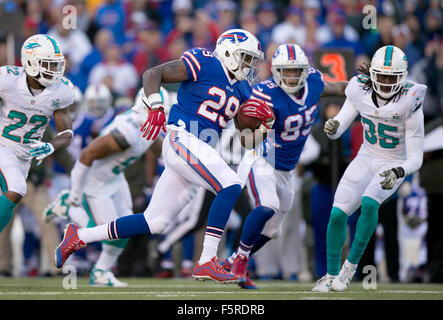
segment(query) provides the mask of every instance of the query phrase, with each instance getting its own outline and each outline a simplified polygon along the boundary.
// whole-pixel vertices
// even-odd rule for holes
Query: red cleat
[[[246,289],[254,289],[254,290],[258,289],[257,285],[251,280],[249,276],[249,272],[248,271],[245,278],[240,280],[239,285],[241,288]]]
[[[230,272],[232,267],[232,264],[227,260],[229,259],[225,259],[221,261],[220,264],[226,271]]]
[[[56,249],[55,254],[55,260],[57,268],[61,268],[64,264],[71,254],[85,247],[86,247],[86,243],[78,238],[78,234],[77,232],[80,227],[76,225],[71,223],[67,225],[65,230],[63,240]]]
[[[241,281],[245,279],[247,275],[248,261],[250,259],[243,254],[238,254],[234,260],[231,269],[232,273],[239,277]]]
[[[197,262],[193,270],[192,277],[198,280],[213,280],[219,283],[238,283],[240,279],[237,276],[230,272],[225,270],[220,264],[217,260],[215,255],[211,260],[201,265]]]
[[[241,288],[248,289],[258,289],[258,288],[254,282],[250,279],[248,269],[248,264],[249,258],[247,257],[243,254],[238,254],[236,258],[234,260],[231,267],[231,271],[240,278],[239,285]]]

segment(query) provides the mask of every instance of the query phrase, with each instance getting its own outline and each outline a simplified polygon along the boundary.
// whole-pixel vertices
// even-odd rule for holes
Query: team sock
[[[362,198],[361,212],[360,216],[357,222],[354,240],[351,246],[350,253],[347,259],[350,263],[354,264],[358,264],[363,254],[372,235],[375,231],[378,224],[378,212],[380,205],[377,201],[371,198],[367,197]]]
[[[199,261],[200,264],[210,261],[212,257],[217,256],[218,245],[223,234],[225,227],[235,203],[240,195],[242,189],[240,185],[236,184],[223,189],[217,195],[213,201],[208,214],[208,222],[204,239],[202,252]]]
[[[334,276],[338,275],[340,269],[342,249],[347,237],[347,225],[348,215],[340,209],[333,206],[327,229],[327,233],[326,237],[327,243],[327,273]]]
[[[265,225],[268,220],[273,216],[275,212],[270,208],[263,206],[259,206],[252,210],[248,215],[243,226],[240,243],[239,247],[237,251],[238,254],[245,254],[248,258],[252,248],[255,244],[255,241],[259,236]]]
[[[150,230],[143,213],[140,213],[122,217],[121,217],[107,224],[100,225],[96,227],[90,228],[80,228],[78,231],[78,238],[88,243],[105,240],[110,240],[122,238],[127,238],[139,235],[147,234],[151,234]]]
[[[10,201],[4,194],[0,196],[0,233],[2,232],[4,228],[8,225],[11,220],[13,216],[14,209],[17,205],[11,201]]]

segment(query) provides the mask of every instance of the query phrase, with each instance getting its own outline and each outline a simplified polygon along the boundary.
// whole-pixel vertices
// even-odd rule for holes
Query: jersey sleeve
[[[266,105],[273,108],[274,106],[273,104],[271,95],[267,93],[267,87],[266,85],[262,83],[258,83],[252,87],[250,98],[251,99],[261,100],[265,102]]]
[[[359,76],[356,76],[352,77],[345,89],[345,95],[347,99],[353,100],[356,98],[358,91],[360,85],[364,83],[365,79]]]
[[[321,94],[324,90],[325,86],[324,82],[323,75],[320,71],[314,68],[310,68],[308,76],[307,81],[309,85],[309,90],[320,97]]]
[[[11,89],[11,84],[13,85],[14,83],[12,77],[16,77],[19,76],[20,72],[24,72],[24,69],[19,67],[13,66],[7,65],[9,66],[4,66],[0,67],[0,97],[3,98],[4,93],[9,90]]]
[[[134,117],[133,111],[129,114],[123,114],[115,118],[112,124],[111,133],[113,137],[119,139],[118,143],[123,145],[127,147],[123,148],[125,149],[136,145],[141,138],[141,134],[135,125],[138,121]]]
[[[412,116],[415,112],[421,108],[423,104],[427,89],[426,85],[419,84],[415,84],[415,86],[410,89],[410,107],[409,114],[408,118]]]
[[[6,75],[7,71],[5,66],[1,66],[3,67],[0,67],[0,97],[3,97],[4,84],[6,83]]]
[[[188,74],[188,80],[197,81],[202,70],[202,66],[203,66],[205,62],[205,58],[213,55],[208,50],[201,48],[194,48],[184,52],[180,59],[184,61]]]
[[[52,101],[52,107],[56,110],[63,109],[68,107],[71,106],[75,99],[75,94],[72,82],[64,77],[60,80],[59,89],[58,91],[57,89],[57,98],[53,100]]]

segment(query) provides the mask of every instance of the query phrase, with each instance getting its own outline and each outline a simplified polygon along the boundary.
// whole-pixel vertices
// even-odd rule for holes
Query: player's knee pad
[[[261,233],[263,235],[269,238],[274,239],[278,238],[281,232],[281,222],[284,216],[283,214],[278,212],[274,214],[270,220],[266,223]]]
[[[164,220],[160,219],[154,219],[156,220],[149,221],[148,219],[148,223],[147,221],[151,234],[161,234],[166,228],[169,224],[169,221]]]

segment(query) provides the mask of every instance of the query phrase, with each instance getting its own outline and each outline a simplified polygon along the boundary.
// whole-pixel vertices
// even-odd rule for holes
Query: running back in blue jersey
[[[236,115],[240,105],[249,98],[251,90],[248,82],[244,80],[240,81],[230,79],[227,70],[217,58],[208,50],[201,48],[195,48],[184,52],[181,58],[185,63],[188,73],[188,80],[181,83],[177,93],[177,103],[171,107],[168,123],[178,125],[180,120],[184,122],[188,131],[199,137],[202,130],[207,129],[213,129],[219,137],[222,129],[226,127],[226,123]]]
[[[278,170],[290,171],[294,168],[298,161],[313,124],[318,114],[318,110],[317,103],[324,88],[324,83],[322,75],[319,71],[314,68],[310,68],[308,77],[305,86],[298,92],[297,96],[288,94],[279,87],[272,78],[263,81],[253,87],[251,97],[253,99],[261,99],[269,106],[273,108],[275,118],[275,122],[272,128],[275,132],[275,153],[275,157],[264,157],[270,163]]]

